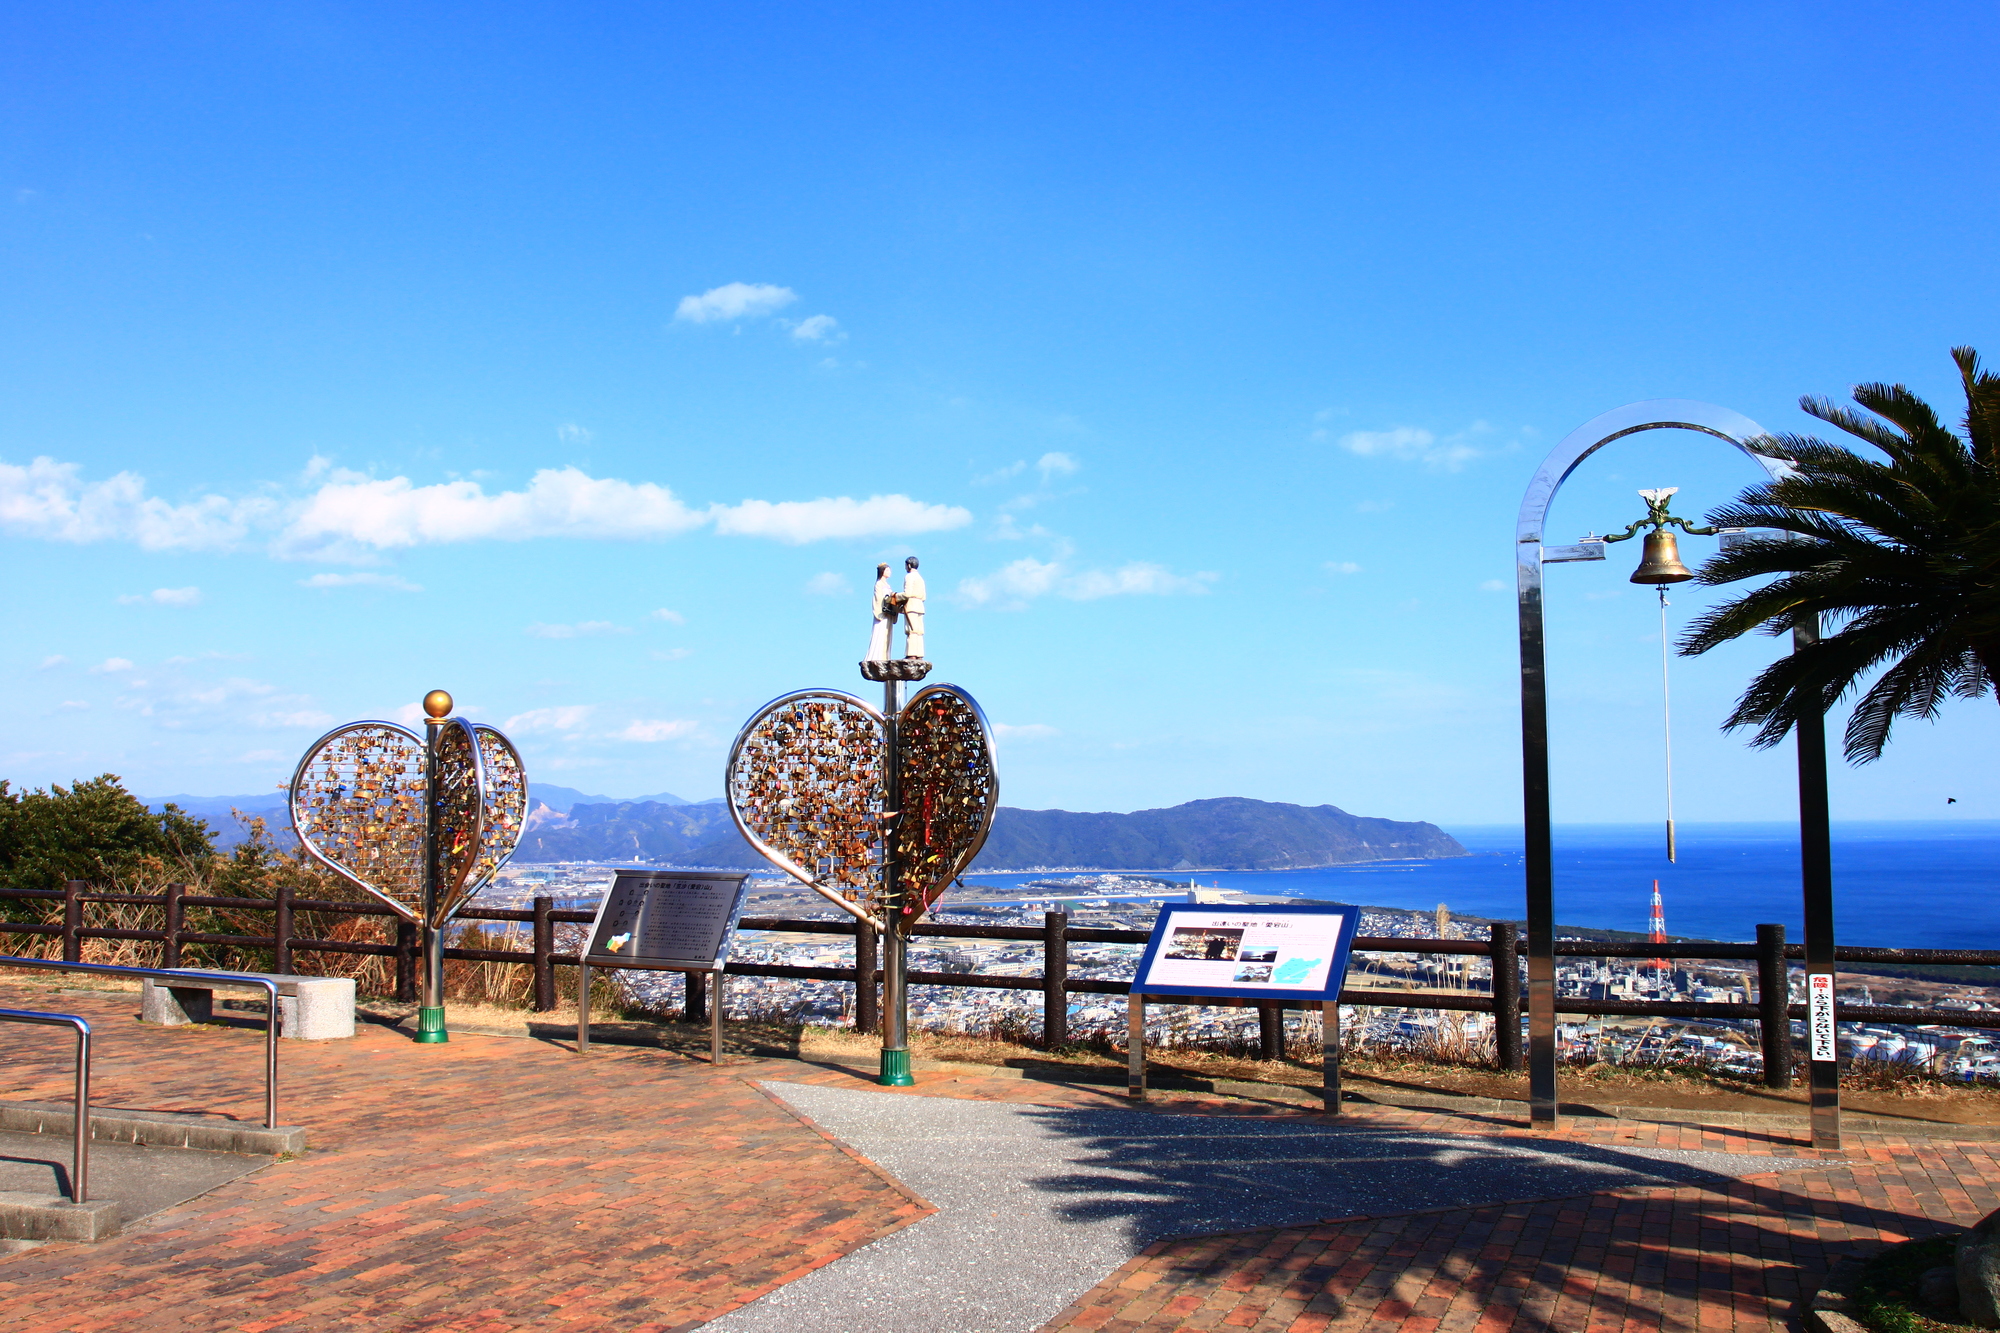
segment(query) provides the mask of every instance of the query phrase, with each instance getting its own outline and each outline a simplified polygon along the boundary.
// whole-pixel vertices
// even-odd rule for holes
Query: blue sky
[[[1128,809],[1234,794],[1463,824],[1519,818],[1511,534],[1521,488],[1549,445],[1589,417],[1637,398],[1690,397],[1733,407],[1774,430],[1806,429],[1796,397],[1898,379],[1952,408],[1951,344],[2000,349],[1993,256],[1996,20],[1989,5],[818,6],[239,5],[8,5],[0,102],[0,541],[7,563],[0,775],[34,785],[113,770],[143,793],[266,791],[332,722],[407,714],[433,686],[517,736],[536,778],[608,794],[718,795],[728,738],[765,698],[809,684],[857,688],[872,564],[918,552],[932,588],[930,655],[1001,724],[1003,800],[1033,807]],[[1660,797],[1657,606],[1626,582],[1633,548],[1608,563],[1551,571],[1558,817],[1651,820]],[[1905,730],[1884,762],[1835,776],[1844,817],[2000,818],[2000,711],[1986,700]],[[1789,753],[1757,754],[1715,729],[1733,693],[1779,646],[1760,639],[1675,668],[1681,817],[1785,819],[1793,810]],[[1756,477],[1716,444],[1658,433],[1608,449],[1561,497],[1554,530],[1622,527],[1642,486],[1676,485],[1695,514]]]

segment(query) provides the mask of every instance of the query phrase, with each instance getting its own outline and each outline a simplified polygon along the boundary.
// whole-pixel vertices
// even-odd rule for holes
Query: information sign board
[[[1282,905],[1166,904],[1161,908],[1131,989],[1134,995],[1193,995],[1275,1000],[1336,1001],[1345,976],[1360,909],[1342,904]]]
[[[749,873],[660,870],[621,870],[599,906],[583,961],[587,964],[685,971],[720,971],[726,962]]]

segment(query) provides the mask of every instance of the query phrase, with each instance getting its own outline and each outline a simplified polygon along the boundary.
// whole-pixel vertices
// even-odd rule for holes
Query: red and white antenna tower
[[[1667,943],[1664,915],[1659,880],[1653,881],[1649,927],[1649,939],[1652,944],[1663,945]],[[1654,958],[1651,963],[1652,967],[1662,972],[1670,970],[1670,963],[1664,958]]]

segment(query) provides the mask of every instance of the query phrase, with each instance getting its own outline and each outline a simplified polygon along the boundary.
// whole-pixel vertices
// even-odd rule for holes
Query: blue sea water
[[[1797,826],[1789,823],[1681,824],[1676,864],[1667,863],[1661,825],[1576,825],[1554,830],[1556,919],[1562,925],[1646,931],[1653,879],[1659,879],[1669,934],[1712,939],[1750,941],[1759,922],[1783,922],[1794,941],[1802,937]],[[1844,944],[1900,947],[2000,949],[2000,821],[1847,823],[1835,824],[1832,837],[1837,937]],[[1517,919],[1524,914],[1523,839],[1518,826],[1447,828],[1473,855],[1441,860],[1385,862],[1307,870],[1156,875],[1255,893],[1425,910],[1445,902],[1456,914]],[[975,873],[971,882],[1019,884],[1048,875]]]

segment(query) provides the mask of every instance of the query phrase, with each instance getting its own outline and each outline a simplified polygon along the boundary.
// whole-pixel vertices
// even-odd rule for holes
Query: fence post
[[[1496,1034],[1496,1052],[1501,1069],[1518,1072],[1523,1066],[1523,1057],[1520,1018],[1520,977],[1517,955],[1519,928],[1514,922],[1494,922],[1490,928],[1490,946],[1493,1006]]]
[[[551,914],[553,906],[553,898],[543,896],[533,899],[534,1007],[537,1012],[548,1012],[556,1007],[554,974],[552,957],[554,950],[554,925]]]
[[[293,972],[291,941],[294,935],[293,920],[293,907],[294,889],[288,881],[277,885],[273,932],[273,954],[274,972],[280,975],[287,975]]]
[[[873,1033],[879,1028],[878,963],[878,932],[870,925],[859,923],[856,937],[856,981],[855,1028],[858,1033]]]
[[[1774,1089],[1788,1089],[1792,1083],[1791,1021],[1789,1015],[1789,970],[1785,955],[1785,927],[1782,923],[1757,925],[1759,1028],[1765,1086]]]
[[[1285,1053],[1283,1006],[1279,1001],[1258,1002],[1260,1042],[1260,1058],[1265,1061],[1283,1060]]]
[[[184,927],[184,899],[187,886],[176,883],[165,886],[165,921],[161,955],[161,967],[174,968],[180,966],[181,943],[180,936]]]
[[[415,924],[399,916],[396,920],[395,971],[396,1001],[405,1003],[414,1002],[418,999],[417,987],[418,933]]]
[[[707,974],[703,972],[684,973],[685,984],[684,1020],[691,1023],[706,1021],[706,1008]]]
[[[64,897],[64,916],[62,938],[63,962],[81,962],[81,952],[82,904],[80,896],[89,887],[85,881],[71,880],[65,882]]]
[[[1067,932],[1069,916],[1066,911],[1045,911],[1043,988],[1044,994],[1044,1048],[1053,1050],[1068,1043],[1068,1002],[1066,984],[1068,976],[1068,949]]]

